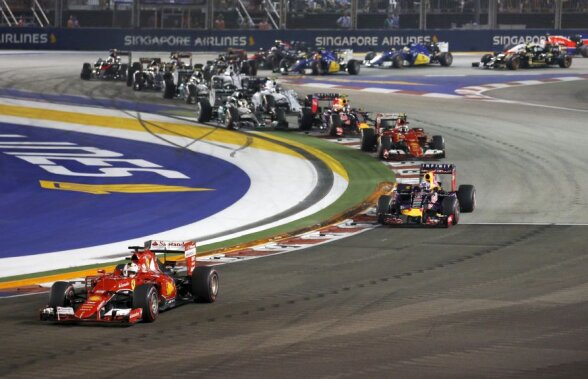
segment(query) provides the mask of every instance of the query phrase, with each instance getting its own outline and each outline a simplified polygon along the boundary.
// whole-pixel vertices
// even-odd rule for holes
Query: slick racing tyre
[[[299,125],[299,129],[305,131],[309,131],[312,129],[314,118],[314,116],[311,109],[306,107],[302,109],[298,119]]]
[[[278,71],[283,74],[285,75],[288,73],[290,65],[288,60],[286,59],[281,59],[278,65]]]
[[[330,136],[337,136],[338,134],[338,129],[343,127],[340,115],[338,114],[333,114],[331,115],[330,126],[329,131],[328,131]]]
[[[402,68],[403,66],[403,59],[401,55],[395,55],[392,61],[392,67],[397,68]]]
[[[277,108],[276,111],[276,115],[277,127],[287,129],[288,127],[288,122],[286,118],[286,113],[284,109],[282,108]]]
[[[141,63],[138,62],[134,62],[130,68],[128,69],[127,78],[127,86],[131,87],[133,85],[133,81],[135,74],[135,72],[140,71],[141,67]]]
[[[151,322],[155,321],[158,317],[159,313],[159,300],[158,293],[156,287],[151,284],[142,284],[135,289],[133,293],[132,304],[133,309],[138,308],[142,309],[142,322]]]
[[[90,80],[92,75],[92,67],[90,63],[84,63],[82,69],[80,76],[81,79],[84,80]]]
[[[581,55],[585,58],[588,58],[588,45],[584,45],[580,47],[580,51]]]
[[[439,61],[441,65],[442,66],[446,67],[451,66],[451,65],[453,61],[453,57],[451,53],[449,52],[442,52],[439,57]]]
[[[197,266],[192,273],[191,278],[191,291],[195,302],[207,303],[211,303],[215,301],[217,297],[219,288],[219,276],[216,270],[211,267],[201,266]]]
[[[375,130],[371,128],[364,128],[366,129],[362,129],[361,142],[361,150],[365,152],[372,152],[377,142],[377,138],[375,132]]]
[[[378,223],[383,224],[384,222],[385,215],[389,213],[390,211],[390,205],[392,197],[388,195],[383,195],[378,198],[378,200],[376,212]]]
[[[558,60],[559,67],[564,68],[568,68],[571,66],[572,62],[572,57],[568,55],[561,56]]]
[[[446,226],[449,227],[452,225],[457,225],[459,221],[460,213],[460,209],[457,198],[453,197],[445,197],[442,202],[441,206],[442,214],[447,217],[452,216],[452,222],[447,224]]]
[[[167,71],[164,75],[164,85],[163,98],[166,99],[173,99],[175,95],[176,89],[175,83],[174,83],[172,74],[168,72]]]
[[[506,63],[507,68],[511,70],[516,70],[520,67],[521,63],[520,59],[518,56],[514,56],[510,58],[509,58]]]
[[[226,111],[225,116],[225,127],[230,130],[236,129],[239,121],[239,113],[237,109],[233,107],[229,107]]]
[[[476,206],[476,191],[474,185],[460,185],[458,189],[457,196],[459,202],[460,210],[465,213],[473,212]]]
[[[257,61],[253,60],[249,60],[248,62],[250,67],[250,75],[252,76],[256,76],[257,74],[258,69],[258,65]]]
[[[203,98],[205,99],[199,99],[196,105],[196,117],[199,123],[200,122],[207,122],[211,120],[212,116],[212,107],[209,101],[210,100]]]
[[[73,302],[75,294],[73,286],[71,283],[63,281],[58,281],[53,284],[50,292],[49,307],[69,307],[73,306]]]
[[[364,58],[365,59],[363,60],[368,62],[375,58],[377,52],[371,51],[367,53]]]
[[[357,60],[352,59],[348,61],[347,66],[347,70],[350,75],[357,75],[359,74],[361,65],[359,61]]]
[[[382,136],[380,139],[380,143],[378,147],[377,154],[379,159],[386,159],[385,155],[385,151],[386,152],[392,149],[392,140],[390,136]]]

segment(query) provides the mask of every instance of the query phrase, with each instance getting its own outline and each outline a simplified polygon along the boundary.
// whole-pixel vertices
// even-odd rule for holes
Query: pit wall
[[[546,33],[569,36],[579,34],[588,35],[588,30],[552,30],[536,29],[514,30],[431,30],[427,31],[411,30],[355,30],[351,31],[333,30],[272,30],[268,31],[242,30],[206,31],[202,30],[118,29],[85,28],[77,29],[44,28],[0,28],[0,49],[39,50],[86,50],[91,51],[108,50],[113,48],[135,51],[221,51],[230,47],[245,49],[251,51],[270,47],[276,39],[303,41],[310,46],[320,46],[328,48],[349,48],[359,51],[382,50],[407,44],[411,42],[446,41],[450,43],[450,51],[492,51],[501,50],[506,46],[526,42],[538,42]]]

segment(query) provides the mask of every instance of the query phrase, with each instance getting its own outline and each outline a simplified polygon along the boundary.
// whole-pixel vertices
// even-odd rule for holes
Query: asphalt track
[[[587,202],[586,135],[586,81],[496,90],[487,95],[548,106],[396,95],[376,95],[349,91],[353,104],[375,111],[406,111],[413,123],[445,136],[449,161],[457,163],[460,183],[475,183],[479,194],[476,212],[461,218],[464,224],[448,230],[379,228],[342,240],[294,253],[221,266],[221,295],[214,305],[188,305],[165,313],[153,324],[139,324],[130,328],[64,327],[38,323],[35,312],[46,299],[39,295],[0,300],[2,335],[0,374],[9,377],[109,377],[116,375],[151,377],[381,377],[424,378],[584,377],[588,364],[588,328],[585,321],[588,308]],[[78,70],[61,66],[59,78],[46,79],[46,91],[84,89],[77,79]],[[472,74],[472,69],[457,59],[454,74]],[[588,60],[573,62],[579,73],[587,73]],[[93,84],[92,91],[108,93],[108,83]],[[51,68],[37,67],[35,74],[51,76]],[[441,68],[430,68],[427,72],[441,74]],[[122,90],[117,96],[137,96]],[[391,75],[378,71],[372,75]]]

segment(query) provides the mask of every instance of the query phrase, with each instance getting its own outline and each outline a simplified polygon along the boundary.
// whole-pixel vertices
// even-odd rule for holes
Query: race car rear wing
[[[152,62],[154,62],[158,64],[161,64],[161,58],[157,57],[158,58],[141,57],[139,60],[141,64],[148,64]]]
[[[433,171],[436,174],[447,174],[451,175],[451,185],[453,193],[457,190],[456,168],[454,164],[438,163],[422,163],[420,169],[420,175],[424,175],[425,173]]]
[[[196,243],[192,241],[175,241],[153,240],[149,240],[144,243],[145,249],[149,250],[154,253],[163,253],[174,252],[178,253],[183,252],[186,261],[186,265],[189,273],[190,273],[194,270],[196,263]]]
[[[116,49],[113,49],[109,50],[109,54],[110,52],[111,54],[116,51],[116,55],[119,56],[127,56],[128,58],[128,63],[130,67],[132,60],[132,52],[130,51],[120,51]]]
[[[319,100],[334,100],[338,98],[342,97],[342,95],[338,93],[315,93],[311,95],[307,95],[310,97],[314,97],[318,99]]]

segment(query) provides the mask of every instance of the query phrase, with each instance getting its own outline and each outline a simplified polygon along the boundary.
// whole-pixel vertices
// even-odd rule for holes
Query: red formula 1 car
[[[40,320],[60,322],[87,322],[132,324],[140,321],[151,322],[156,320],[160,312],[190,302],[199,302],[210,303],[215,301],[218,293],[219,279],[217,271],[210,267],[196,265],[196,243],[189,241],[147,241],[144,247],[129,247],[134,251],[127,264],[119,264],[113,273],[106,274],[103,270],[98,270],[99,275],[86,277],[85,281],[55,282],[51,288],[49,303],[40,310]],[[176,261],[167,261],[165,255],[170,252],[175,253],[184,252],[184,260]],[[155,253],[164,253],[164,264],[158,260]]]
[[[474,185],[461,185],[457,189],[456,180],[456,167],[452,164],[442,164],[426,163],[421,165],[420,172],[421,179],[419,184],[396,184],[391,195],[382,195],[378,200],[376,213],[380,224],[396,226],[400,225],[449,227],[458,224],[461,213],[473,212],[476,205],[476,191]],[[438,179],[438,175],[451,174],[451,189],[447,190],[442,186]]]
[[[367,128],[362,130],[361,150],[368,152],[376,151],[379,158],[386,160],[425,159],[436,159],[445,158],[445,143],[443,137],[439,135],[430,136],[424,132],[423,128],[408,128],[408,123],[406,113],[392,113],[390,114],[380,113],[376,115],[375,128]]]

